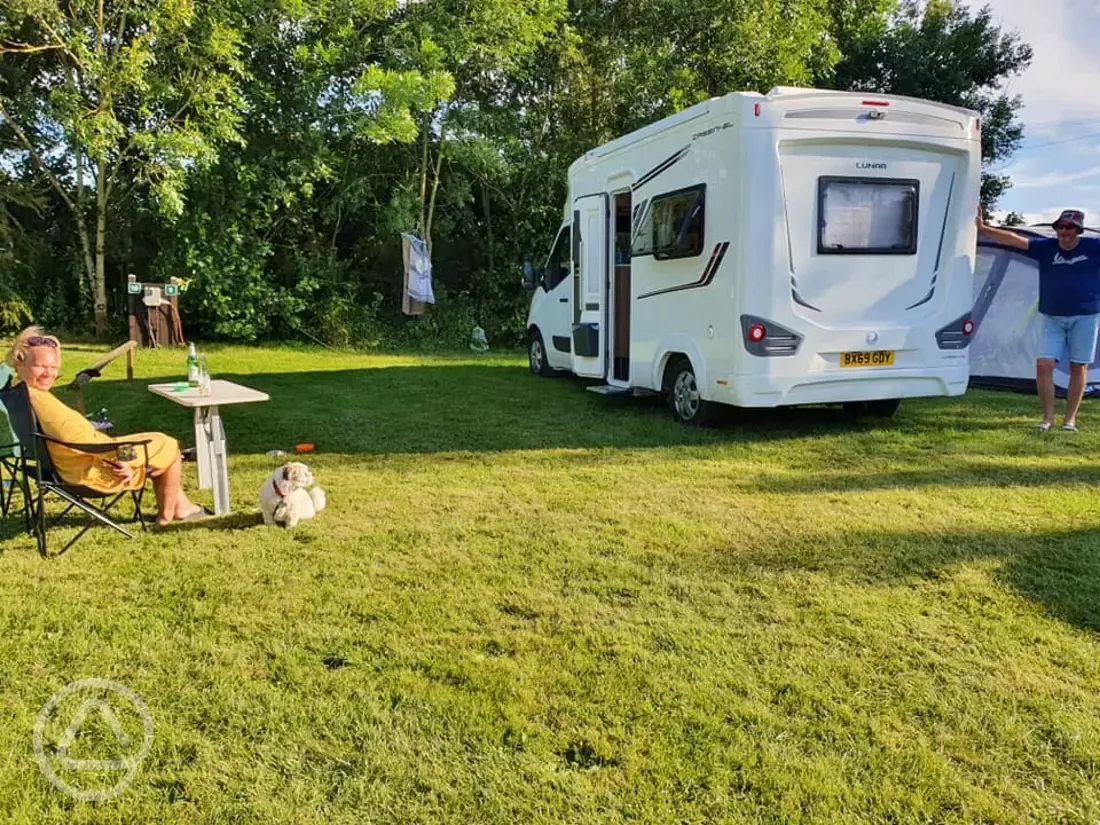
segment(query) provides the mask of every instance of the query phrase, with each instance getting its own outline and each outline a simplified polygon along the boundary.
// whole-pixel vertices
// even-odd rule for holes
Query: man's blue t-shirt
[[[1039,263],[1039,311],[1045,315],[1062,316],[1090,315],[1100,313],[1100,238],[1079,238],[1077,245],[1070,251],[1063,250],[1056,239],[1032,239],[1026,254]]]

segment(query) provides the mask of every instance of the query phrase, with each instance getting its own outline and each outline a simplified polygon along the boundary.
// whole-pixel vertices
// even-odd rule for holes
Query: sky
[[[1084,209],[1088,225],[1100,228],[1100,47],[1100,0],[967,0],[974,9],[989,4],[995,21],[1006,31],[1016,31],[1034,51],[1031,67],[1006,85],[1007,93],[1022,96],[1024,107],[1020,115],[1025,128],[1023,145],[1007,162],[992,169],[1012,176],[1014,187],[1001,198],[995,217],[1012,210],[1023,214],[1028,223],[1050,221],[1064,208]]]

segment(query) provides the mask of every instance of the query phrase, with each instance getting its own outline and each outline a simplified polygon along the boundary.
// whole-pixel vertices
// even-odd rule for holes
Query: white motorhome
[[[530,369],[539,376],[564,371],[607,382],[589,389],[606,394],[666,393],[674,416],[686,423],[706,424],[723,404],[744,407],[844,403],[854,411],[890,416],[904,397],[963,395],[967,387],[973,275],[980,182],[980,123],[976,112],[902,97],[778,87],[767,94],[735,93],[699,104],[587,153],[571,165],[563,221],[542,273],[527,267],[526,285],[534,291],[528,318]]]

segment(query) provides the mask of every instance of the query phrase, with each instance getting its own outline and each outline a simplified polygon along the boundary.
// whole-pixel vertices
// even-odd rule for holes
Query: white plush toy
[[[326,506],[325,492],[319,487],[314,486],[314,477],[306,465],[299,462],[291,462],[277,469],[264,483],[260,491],[260,503],[264,524],[294,528],[300,520],[312,518]]]

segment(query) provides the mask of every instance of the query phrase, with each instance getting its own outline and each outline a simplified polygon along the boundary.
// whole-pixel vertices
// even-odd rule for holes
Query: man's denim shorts
[[[1098,336],[1100,329],[1100,315],[1058,316],[1043,315],[1042,338],[1039,357],[1043,359],[1062,360],[1066,359],[1075,364],[1091,364],[1095,358]]]

